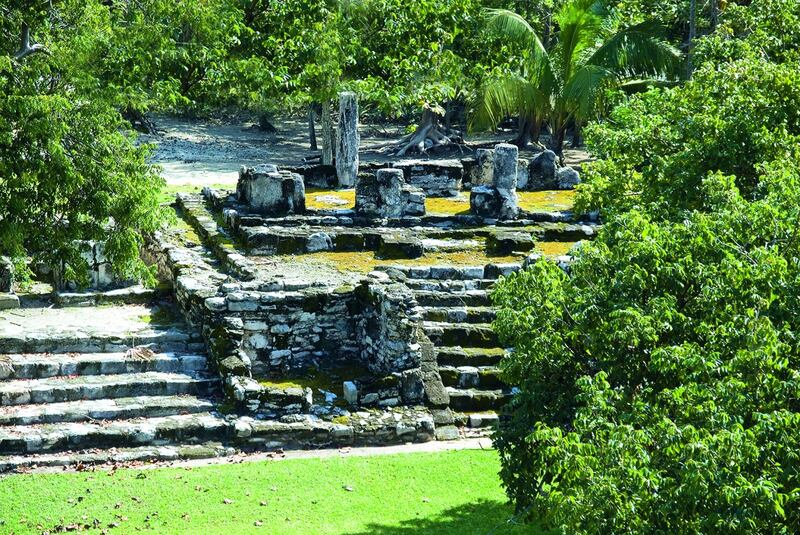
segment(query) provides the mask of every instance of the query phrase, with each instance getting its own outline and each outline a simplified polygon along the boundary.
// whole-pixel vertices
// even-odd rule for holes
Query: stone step
[[[231,447],[225,446],[219,442],[206,442],[198,444],[151,446],[144,446],[129,448],[116,448],[105,450],[91,449],[81,452],[69,452],[0,456],[0,474],[16,471],[20,471],[36,467],[63,467],[79,465],[86,466],[104,464],[113,464],[137,462],[169,462],[173,461],[221,457],[235,454],[237,450]]]
[[[53,299],[58,306],[65,307],[84,307],[114,304],[144,304],[149,303],[164,295],[164,291],[154,288],[148,288],[138,285],[134,286],[105,291],[65,292],[57,292],[53,295]]]
[[[457,424],[474,429],[482,429],[496,427],[499,422],[499,416],[497,412],[489,410],[491,411],[463,413],[454,413],[454,418]]]
[[[501,409],[504,404],[508,402],[511,396],[511,389],[505,389],[486,390],[478,389],[462,389],[451,387],[445,387],[450,399],[450,408],[457,411],[471,412],[475,412]]]
[[[0,406],[66,402],[84,399],[91,400],[139,396],[143,395],[164,396],[183,394],[202,395],[209,395],[218,384],[218,379],[194,372],[190,374],[153,372],[114,375],[62,376],[40,379],[23,379],[0,382]]]
[[[94,333],[90,335],[77,331],[51,331],[33,332],[10,335],[0,335],[0,353],[10,354],[39,353],[74,353],[123,352],[133,347],[146,347],[157,352],[166,352],[170,351],[183,352],[203,351],[204,347],[198,336],[191,335],[178,328],[155,328],[125,333]]]
[[[485,290],[470,290],[462,292],[448,292],[419,290],[414,292],[415,297],[419,306],[434,307],[453,307],[476,306],[490,306],[490,302],[489,293]]]
[[[497,282],[494,280],[481,279],[465,280],[447,280],[425,279],[408,279],[404,282],[408,287],[414,290],[450,292],[462,292],[472,290],[486,290],[491,288]]]
[[[493,330],[491,324],[479,323],[472,324],[466,323],[435,322],[431,321],[423,321],[423,328],[433,344],[439,346],[455,346],[489,348],[498,347],[500,344],[497,336]]]
[[[488,366],[498,364],[508,351],[501,348],[463,348],[459,346],[443,347],[436,347],[437,355],[437,361],[441,367],[443,365],[462,366]]]
[[[441,322],[468,323],[490,323],[496,319],[496,311],[493,307],[479,306],[477,307],[422,307],[423,320]]]
[[[210,400],[184,395],[176,396],[144,396],[125,398],[90,400],[0,407],[0,426],[42,424],[64,422],[77,422],[93,420],[107,420],[149,417],[161,417],[179,414],[189,414],[214,411],[214,404]]]
[[[155,372],[192,372],[206,369],[206,357],[198,355],[187,355],[171,353],[132,352],[98,353],[26,354],[0,355],[0,379],[35,379],[62,376],[116,374]]]
[[[494,366],[477,367],[467,366],[440,366],[439,371],[444,385],[454,387],[461,388],[502,389],[508,386],[501,378],[500,369]]]
[[[5,455],[28,453],[39,453],[96,448],[102,449],[128,447],[195,444],[212,440],[224,440],[228,433],[229,425],[222,416],[211,413],[176,415],[164,417],[96,422],[64,423],[1,427],[0,432],[0,454]]]

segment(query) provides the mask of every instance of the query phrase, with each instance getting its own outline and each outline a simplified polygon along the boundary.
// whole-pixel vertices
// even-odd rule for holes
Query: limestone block
[[[404,236],[393,236],[382,236],[377,253],[378,257],[384,259],[409,259],[418,258],[422,256],[424,252],[424,248],[421,240],[412,237]]]
[[[345,399],[349,404],[354,405],[358,404],[358,390],[357,386],[354,382],[350,381],[344,381],[343,384],[343,395]]]
[[[14,294],[10,293],[0,293],[0,310],[15,309],[20,307],[20,302],[18,296]]]
[[[516,190],[517,182],[517,173],[518,147],[512,144],[502,143],[495,146],[493,161],[493,170],[492,185],[499,190]]]
[[[10,259],[6,257],[0,257],[0,292],[13,292],[14,280],[15,279],[14,274],[15,272],[14,267]]]
[[[460,161],[456,160],[404,160],[393,163],[393,167],[403,170],[405,179],[408,184],[419,187],[430,197],[450,197],[457,196],[461,189],[464,170]]]
[[[489,186],[478,186],[473,188],[470,193],[470,210],[472,214],[484,217],[496,218],[500,210],[503,201],[495,187]]]
[[[558,189],[574,189],[580,182],[580,177],[578,172],[570,166],[561,167],[557,172]]]
[[[333,250],[333,240],[329,234],[322,232],[310,234],[306,243],[306,251],[310,253],[321,251],[326,251]]]
[[[356,183],[356,179],[358,175],[359,161],[358,148],[359,150],[360,136],[358,130],[358,105],[356,93],[351,92],[344,92],[339,95],[340,102],[339,121],[337,131],[336,156],[335,160],[338,182],[341,187],[353,187]]]
[[[492,254],[505,255],[515,252],[526,252],[532,250],[535,245],[535,241],[530,233],[522,232],[497,232],[490,234],[487,238],[487,248]]]
[[[241,192],[240,201],[245,202],[252,210],[265,215],[277,215],[300,214],[305,213],[305,188],[302,177],[298,174],[285,171],[279,171],[272,165],[266,164],[240,170],[239,184],[236,190]]]
[[[470,180],[473,187],[480,185],[492,185],[493,181],[493,150],[480,148],[476,150],[476,161],[475,165],[470,172]]]
[[[553,151],[545,150],[534,157],[531,161],[529,167],[529,180],[526,188],[533,191],[548,190],[558,189],[557,169],[558,171],[557,156]]]
[[[380,199],[382,211],[385,217],[401,217],[403,214],[402,194],[401,189],[404,184],[403,172],[398,169],[379,169],[376,174],[376,180],[379,198]]]

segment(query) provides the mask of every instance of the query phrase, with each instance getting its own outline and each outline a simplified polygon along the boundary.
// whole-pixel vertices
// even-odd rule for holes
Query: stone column
[[[354,187],[358,173],[359,162],[358,149],[360,140],[358,130],[358,106],[356,93],[351,92],[344,92],[339,95],[340,101],[339,120],[337,134],[336,167],[338,182],[340,187]]]
[[[332,165],[333,161],[333,127],[331,117],[331,104],[329,99],[325,99],[322,104],[321,122],[322,136],[322,140],[321,163],[324,165]]]
[[[403,216],[403,202],[401,189],[405,182],[403,171],[399,169],[379,169],[377,172],[377,186],[381,210],[383,217],[392,217],[396,218]]]
[[[487,185],[491,185],[493,182],[493,149],[476,149],[476,163],[471,174],[472,181],[472,186]]]
[[[519,211],[516,192],[517,178],[518,146],[510,144],[502,143],[495,146],[493,158],[493,185],[496,189],[502,200],[499,216],[500,219],[513,219],[517,217]]]

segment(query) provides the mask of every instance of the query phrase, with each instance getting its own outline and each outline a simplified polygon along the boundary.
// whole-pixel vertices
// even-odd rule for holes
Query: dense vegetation
[[[760,0],[725,13],[717,32],[696,45],[694,79],[676,88],[651,90],[615,108],[609,120],[588,128],[588,143],[598,156],[578,194],[583,209],[601,208],[606,223],[597,240],[579,247],[568,273],[544,261],[504,282],[494,296],[501,308],[496,327],[516,351],[502,364],[510,380],[522,386],[497,437],[503,461],[502,475],[511,499],[530,516],[569,533],[625,532],[630,533],[796,533],[800,527],[800,344],[800,235],[800,70],[797,65],[799,4],[784,0]]]
[[[474,125],[490,128],[510,116],[520,122],[516,142],[523,145],[549,131],[551,143],[559,151],[568,128],[578,142],[582,125],[602,115],[620,99],[619,86],[642,86],[636,76],[654,77],[660,84],[682,72],[676,47],[687,50],[688,36],[712,30],[719,2],[698,6],[695,0],[543,0],[532,2],[513,0],[282,0],[141,1],[111,0],[0,1],[0,254],[13,256],[21,266],[30,255],[49,264],[66,261],[68,277],[81,279],[84,267],[78,255],[79,241],[109,236],[109,252],[122,276],[147,276],[135,253],[142,235],[157,228],[162,218],[156,203],[161,182],[146,164],[146,148],[137,148],[126,126],[152,133],[154,126],[146,114],[153,111],[201,115],[244,110],[256,114],[262,127],[271,129],[270,116],[277,110],[307,110],[310,121],[322,117],[322,156],[329,162],[333,134],[328,121],[335,93],[346,88],[358,92],[364,114],[387,119],[399,118],[419,125],[390,149],[401,154],[459,142],[469,115]],[[767,24],[792,32],[791,21],[769,20]],[[497,88],[515,89],[499,99]],[[657,30],[653,14],[664,28]]]

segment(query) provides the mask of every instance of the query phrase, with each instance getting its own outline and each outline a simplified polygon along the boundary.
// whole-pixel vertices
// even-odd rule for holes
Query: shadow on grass
[[[544,533],[534,524],[525,524],[513,518],[513,510],[511,506],[503,502],[482,500],[481,501],[450,508],[434,516],[426,518],[413,518],[400,521],[400,525],[386,525],[379,523],[369,524],[364,531],[352,535],[405,535],[416,534],[437,535],[482,535],[535,534]]]

